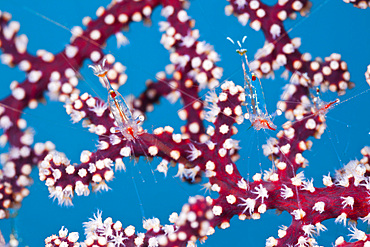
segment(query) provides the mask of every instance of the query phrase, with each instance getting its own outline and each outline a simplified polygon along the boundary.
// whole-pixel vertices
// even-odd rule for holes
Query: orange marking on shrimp
[[[315,116],[322,113],[325,113],[330,107],[339,102],[339,99],[337,99],[333,101],[326,104],[316,112],[314,114]]]
[[[255,123],[259,123],[264,126],[265,126],[269,129],[274,131],[277,129],[272,127],[271,127],[269,123],[266,119],[257,119],[252,123],[251,127],[252,125],[254,128]]]
[[[114,101],[116,106],[122,119],[125,121],[123,122],[127,122],[128,120],[127,116],[121,111],[121,109],[115,99]]]
[[[134,132],[132,127],[128,127],[127,130],[128,133],[134,138],[136,138],[134,136]]]
[[[271,127],[268,122],[267,120],[263,120],[266,121],[266,124],[269,129],[274,131],[277,129],[272,127]]]
[[[337,100],[331,102],[327,104],[326,104],[324,108],[327,109],[336,103],[340,102],[339,101],[339,99],[335,99]]]
[[[97,75],[99,77],[105,77],[108,72],[109,71],[104,71],[104,72]]]
[[[115,91],[114,90],[110,90],[109,92],[111,96],[114,100],[114,102],[117,108],[122,119],[126,122],[128,121],[128,120],[127,116],[123,113],[115,98],[116,98],[117,95]]]

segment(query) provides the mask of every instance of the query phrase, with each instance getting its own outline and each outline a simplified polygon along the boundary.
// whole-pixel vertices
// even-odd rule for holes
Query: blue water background
[[[155,159],[149,163],[141,159],[138,164],[126,159],[127,172],[117,173],[115,180],[109,183],[111,190],[107,192],[92,194],[88,197],[74,197],[74,207],[62,207],[48,198],[49,193],[44,183],[38,180],[38,169],[33,170],[34,183],[30,188],[30,195],[25,199],[17,218],[0,221],[0,228],[7,239],[13,226],[16,230],[22,246],[43,246],[45,237],[58,233],[61,226],[80,233],[80,240],[84,239],[82,225],[99,210],[103,210],[103,218],[112,217],[114,221],[119,220],[126,226],[132,223],[139,232],[143,231],[141,222],[143,215],[135,189],[132,176],[137,185],[146,218],[158,217],[162,224],[167,224],[169,215],[173,212],[180,212],[183,204],[187,202],[188,196],[205,194],[200,185],[189,186],[172,177],[176,174],[177,168],[171,168],[166,179],[157,172],[151,173],[161,160]],[[314,57],[325,57],[335,52],[342,54],[342,59],[347,62],[352,81],[356,83],[356,88],[347,93],[341,100],[353,97],[369,88],[363,75],[370,60],[370,10],[360,10],[340,1],[331,0],[327,1],[313,1],[312,13],[307,17],[299,17],[294,21],[285,21],[285,27],[294,29],[290,32],[290,37],[302,37],[301,52],[309,52]],[[313,149],[303,154],[309,161],[309,166],[305,171],[306,176],[315,179],[315,186],[322,187],[322,176],[335,171],[350,160],[361,157],[360,151],[363,146],[369,145],[370,119],[369,113],[370,105],[369,93],[365,93],[340,105],[328,113],[329,136],[326,131],[320,140],[313,140]],[[68,29],[81,24],[82,17],[89,16],[95,17],[95,12],[98,7],[108,5],[108,1],[67,0],[61,1],[27,1],[1,0],[0,9],[12,13],[13,19],[21,23],[21,32],[29,37],[28,51],[34,54],[39,49],[45,49],[54,53],[60,52],[69,41],[71,34]],[[240,59],[234,54],[234,47],[225,38],[229,36],[236,40],[247,34],[247,46],[251,58],[265,41],[262,33],[240,25],[235,17],[223,15],[226,1],[200,0],[192,1],[188,13],[195,20],[201,36],[199,40],[204,40],[213,45],[222,58],[218,65],[224,68],[224,79],[231,77],[238,85],[243,85]],[[131,94],[138,95],[145,89],[145,79],[155,79],[155,73],[164,70],[164,66],[169,64],[168,53],[159,42],[161,35],[157,22],[165,20],[160,15],[160,7],[153,12],[152,24],[149,28],[141,23],[131,23],[129,32],[125,33],[131,44],[117,50],[114,36],[108,40],[106,51],[115,55],[117,60],[127,66],[128,83],[120,88],[121,95]],[[97,137],[82,128],[80,123],[73,125],[62,104],[48,101],[47,105],[41,105],[35,110],[26,110],[25,120],[36,130],[35,142],[43,142],[50,140],[56,144],[57,150],[66,153],[72,163],[79,162],[79,157],[82,150],[96,151]],[[279,216],[272,210],[264,214],[260,220],[239,221],[236,217],[232,219],[230,228],[225,230],[216,229],[216,233],[207,240],[204,246],[264,246],[266,239],[271,236],[277,237],[278,226],[289,225],[291,218],[286,212]],[[254,173],[270,167],[270,161],[263,156],[260,145],[266,141],[266,135],[246,130],[250,126],[246,123],[238,127],[240,132],[235,138],[241,140],[241,157],[237,163],[240,172],[246,177],[251,178]],[[176,112],[183,106],[178,102],[172,105],[162,98],[160,106],[156,106],[154,112],[148,114],[144,127],[150,131],[158,127],[171,125],[178,134],[183,121],[179,120]],[[286,81],[280,78],[281,70],[276,72],[276,80],[262,80],[268,111],[273,112]],[[91,61],[86,61],[79,86],[80,90],[105,99],[106,92],[86,67]],[[23,81],[24,73],[15,68],[11,69],[4,65],[0,65],[1,76],[0,93],[1,99],[10,93],[9,85],[12,80]],[[346,235],[350,232],[342,225],[337,225],[331,220],[322,223],[328,227],[329,231],[322,233],[318,240],[320,245],[330,246],[339,235]],[[324,100],[332,100],[336,98],[335,94],[323,94]],[[54,21],[48,21],[35,13],[39,13]],[[281,117],[276,121],[279,126],[284,122]],[[366,226],[360,223],[359,227],[366,231]],[[267,1],[271,4],[278,1]]]

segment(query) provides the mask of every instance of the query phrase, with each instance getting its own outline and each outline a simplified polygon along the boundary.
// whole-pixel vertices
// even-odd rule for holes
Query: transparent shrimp
[[[99,64],[94,66],[90,65],[89,67],[93,69],[95,75],[99,77],[99,79],[108,91],[108,101],[110,110],[114,118],[117,125],[116,132],[121,132],[123,136],[126,140],[134,142],[138,139],[140,147],[144,150],[144,149],[140,143],[139,136],[145,132],[141,126],[144,120],[144,116],[142,115],[138,116],[137,118],[133,118],[131,111],[128,105],[122,96],[119,92],[113,89],[107,77],[108,70],[105,67],[106,58],[104,59],[101,65]],[[143,219],[145,219],[145,213],[143,204],[135,181],[134,174],[131,175],[135,190],[138,200]],[[157,182],[155,178],[153,170],[151,168],[155,182]],[[145,181],[142,177],[142,181],[145,182]],[[131,151],[133,148],[131,145]],[[146,160],[149,160],[148,156]]]
[[[327,111],[332,108],[340,102],[339,98],[335,99],[334,101],[328,102],[323,101],[319,96],[315,96],[312,100],[314,105],[313,106],[313,114],[316,115],[326,115]],[[316,91],[318,95],[320,92],[320,91],[317,87]]]
[[[141,141],[148,141],[152,142],[155,141],[157,147],[159,147],[162,152],[171,157],[171,149],[159,140],[154,138],[149,135],[145,135],[146,131],[143,130],[141,126],[144,120],[144,116],[141,115],[134,119],[127,104],[123,97],[117,91],[113,89],[106,75],[108,71],[104,68],[106,60],[105,58],[100,66],[100,64],[93,66],[88,66],[93,69],[95,75],[98,76],[101,81],[108,91],[108,100],[110,109],[118,126],[116,129],[117,132],[121,132],[124,137],[129,141],[135,142],[137,140],[143,152],[149,162],[149,157],[145,153],[144,147],[142,146]],[[139,202],[142,208],[142,203],[133,177],[132,176],[134,183],[136,192],[138,196]],[[184,163],[182,164],[187,164],[188,162],[184,157],[180,156],[178,161]],[[154,173],[152,169],[152,172],[155,182],[157,182]],[[131,150],[134,150],[132,146],[131,145]]]
[[[248,112],[245,116],[245,118],[250,120],[251,124],[251,127],[258,131],[258,130],[265,129],[276,130],[276,125],[273,124],[272,120],[273,116],[268,114],[265,101],[262,85],[260,79],[251,71],[246,53],[247,53],[247,49],[243,48],[239,40],[237,43],[240,48],[236,49],[236,51],[241,57],[242,61],[242,65],[244,76],[244,86],[246,93],[246,100],[245,104],[247,108]],[[229,37],[227,39],[234,44],[236,43]],[[244,43],[246,36],[244,36],[241,43]],[[277,111],[277,114],[280,115],[282,111]]]
[[[142,115],[138,116],[137,118],[133,118],[131,111],[126,102],[122,96],[119,92],[113,89],[106,75],[108,71],[105,67],[106,58],[104,59],[101,66],[100,64],[94,66],[90,65],[89,67],[93,69],[95,75],[98,76],[101,81],[108,91],[108,101],[110,110],[113,115],[117,125],[116,132],[120,131],[127,140],[135,142],[135,141],[142,132],[143,134],[143,130],[141,126],[144,120],[144,116]]]
[[[312,104],[311,108],[313,115],[318,116],[316,115],[325,116],[329,109],[330,109],[339,104],[340,100],[339,98],[338,98],[333,101],[327,102],[321,99],[320,91],[319,87],[312,87],[311,89],[311,93],[310,93]],[[310,79],[307,74],[308,73],[301,74],[301,73],[297,71],[298,74],[302,76],[303,79],[307,81],[308,85],[313,85]]]

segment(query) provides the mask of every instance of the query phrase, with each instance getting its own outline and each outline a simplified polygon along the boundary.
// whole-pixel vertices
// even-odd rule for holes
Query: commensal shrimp
[[[244,87],[247,94],[245,104],[247,107],[248,112],[245,116],[245,118],[250,120],[251,126],[256,130],[265,129],[276,130],[276,127],[271,120],[272,116],[268,114],[264,97],[262,85],[260,79],[251,71],[246,53],[247,53],[247,49],[242,48],[241,44],[238,40],[237,43],[240,48],[235,51],[241,56],[242,60],[242,65],[244,76]],[[236,43],[232,40],[229,36],[227,39],[234,44]],[[244,43],[246,36],[244,36],[241,43]],[[247,65],[248,71],[246,68]]]
[[[328,110],[330,109],[340,102],[339,98],[335,99],[334,101],[326,102],[321,99],[320,94],[320,89],[317,87],[312,87],[311,98],[313,104],[311,108],[311,110],[314,116],[321,115],[321,116],[325,116]],[[311,82],[310,78],[307,75],[307,73],[305,73],[301,75],[309,84],[309,85],[313,85]],[[298,74],[300,74],[299,71]]]
[[[116,132],[120,131],[125,138],[129,141],[135,142],[139,135],[143,133],[143,130],[141,126],[145,117],[141,115],[134,119],[128,106],[126,102],[122,96],[119,92],[113,89],[106,75],[108,71],[104,66],[105,66],[106,59],[104,59],[101,66],[100,64],[94,66],[90,65],[89,67],[93,69],[95,75],[99,77],[108,91],[108,98],[109,106],[110,110],[113,115],[118,127],[116,128]]]
[[[325,115],[328,110],[340,102],[339,98],[335,99],[334,101],[328,102],[328,103],[324,101],[318,96],[320,92],[319,88],[317,88],[316,91],[317,96],[313,96],[312,100],[314,105],[313,109],[313,113],[315,116],[318,115]]]
[[[101,65],[99,64],[94,66],[90,65],[89,67],[93,69],[95,75],[99,77],[100,81],[101,81],[108,91],[108,101],[110,110],[113,115],[115,121],[117,125],[115,129],[116,132],[121,132],[124,138],[129,141],[135,142],[136,140],[140,141],[138,136],[146,133],[141,126],[144,120],[144,116],[140,115],[134,119],[132,115],[131,111],[126,102],[122,96],[118,91],[114,90],[109,81],[107,77],[108,70],[105,67],[106,58],[104,59]],[[145,213],[141,198],[134,178],[132,175],[132,180],[134,184],[136,194],[138,198],[139,203],[143,219],[145,219]],[[151,168],[155,183],[156,181],[153,170]],[[139,141],[140,147],[144,150]],[[148,161],[150,159],[147,157]],[[130,148],[133,150],[133,147]]]
[[[138,116],[137,118],[133,118],[131,111],[126,102],[122,96],[119,92],[113,89],[106,75],[108,71],[104,66],[105,66],[106,59],[104,59],[101,66],[100,64],[94,66],[90,65],[89,67],[93,69],[95,75],[99,77],[108,91],[108,97],[109,107],[117,124],[116,132],[121,132],[124,138],[125,138],[129,141],[135,142],[136,140],[145,153],[144,149],[142,146],[141,141],[145,141],[149,143],[155,141],[156,144],[165,155],[171,156],[171,148],[168,147],[158,139],[153,136],[146,133],[141,126],[144,120],[144,116],[142,115]],[[177,160],[177,161],[187,165],[188,160],[181,156]],[[147,157],[148,161],[150,159]],[[154,176],[154,172],[152,171],[152,172]]]

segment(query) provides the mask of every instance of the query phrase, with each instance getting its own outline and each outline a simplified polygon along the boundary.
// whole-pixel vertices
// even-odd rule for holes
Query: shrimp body
[[[262,85],[257,82],[256,81],[256,77],[257,78],[255,74],[247,71],[245,68],[245,64],[244,63],[242,64],[244,73],[245,90],[247,94],[245,104],[247,107],[248,112],[250,115],[254,115],[257,117],[261,117],[268,116],[266,105],[263,95],[263,90],[261,86]]]
[[[334,101],[326,102],[320,98],[320,91],[319,87],[313,87],[310,89],[311,93],[310,94],[312,102],[311,109],[312,113],[316,116],[318,115],[325,116],[328,110],[330,109],[340,102],[340,98],[335,99]],[[313,85],[310,78],[308,77],[307,73],[302,74],[299,72],[295,72],[298,74],[305,80],[306,80],[307,84],[312,85]]]
[[[120,131],[125,138],[130,141],[134,141],[142,131],[141,125],[143,121],[143,116],[140,116],[136,119],[134,119],[128,106],[126,102],[120,93],[112,89],[108,90],[108,97],[109,107],[113,115],[117,125],[117,130]]]
[[[251,122],[253,127],[257,130],[264,129],[269,129],[275,131],[277,127],[273,123],[270,118],[270,116],[266,116],[266,115],[262,117],[260,116],[256,116],[252,119],[250,119]]]
[[[322,106],[318,107],[315,106],[313,109],[315,117],[317,115],[325,115],[329,109],[333,107],[335,104],[339,103],[340,100],[338,99],[335,100],[328,103],[324,102],[323,102]]]
[[[333,107],[340,102],[339,98],[338,98],[335,100],[328,103],[322,100],[319,96],[316,96],[312,98],[313,104],[312,110],[314,115],[325,115],[329,109]]]
[[[312,113],[316,116],[318,115],[325,116],[328,110],[330,109],[340,102],[340,99],[338,98],[333,101],[327,102],[326,102],[320,98],[320,89],[317,87],[315,87],[310,89],[311,91],[311,96],[312,104],[311,108]],[[303,76],[312,86],[312,83],[310,79],[308,78],[307,74],[303,74]]]
[[[141,114],[138,118],[133,118],[131,111],[126,102],[122,96],[119,92],[113,89],[106,75],[108,71],[104,67],[106,60],[103,60],[102,66],[100,65],[92,66],[88,66],[94,70],[94,74],[100,78],[104,84],[108,91],[108,101],[110,110],[115,120],[117,126],[116,131],[121,133],[127,140],[131,141],[135,141],[138,137],[143,131],[141,127],[144,118]]]
[[[248,112],[245,116],[245,118],[250,120],[251,126],[256,130],[265,129],[276,130],[276,127],[271,120],[272,116],[268,114],[267,110],[261,82],[259,78],[251,71],[248,60],[247,55],[247,49],[242,48],[241,44],[238,40],[237,43],[240,48],[235,51],[241,56],[243,73],[244,75],[244,87],[246,95],[246,100],[244,104],[246,105]],[[243,37],[242,43],[244,43],[246,37]],[[233,44],[235,42],[230,38],[228,38]]]

